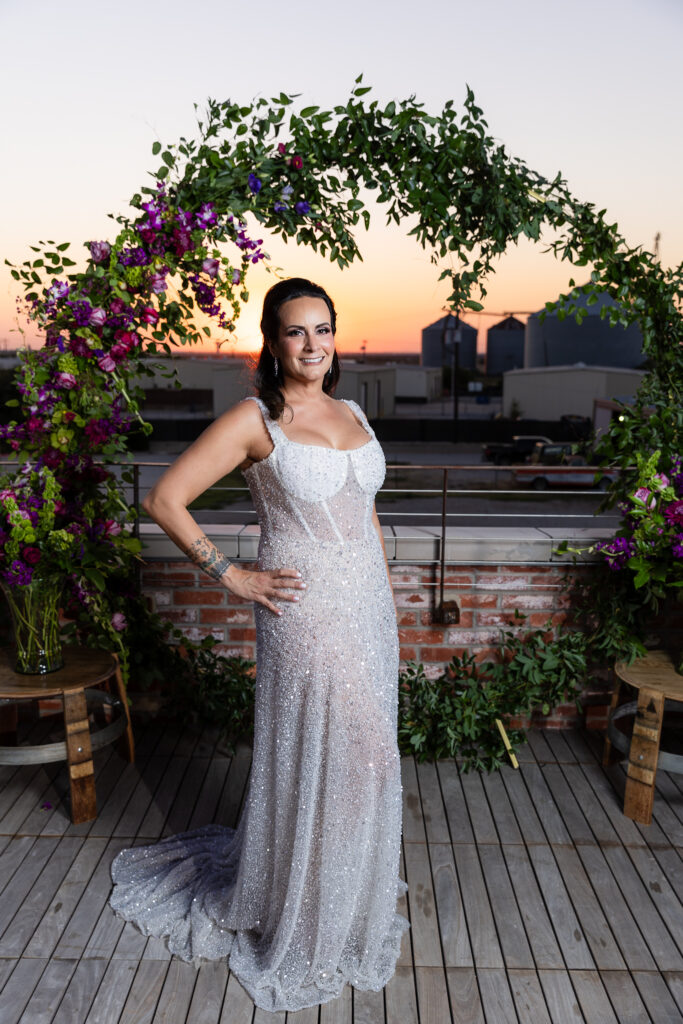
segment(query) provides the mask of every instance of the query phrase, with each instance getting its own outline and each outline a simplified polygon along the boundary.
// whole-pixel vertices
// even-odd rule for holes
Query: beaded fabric
[[[336,998],[347,981],[358,989],[381,990],[393,974],[407,920],[396,912],[396,897],[408,887],[399,877],[402,790],[397,742],[398,644],[395,612],[381,545],[371,519],[374,496],[385,478],[383,450],[358,405],[347,402],[370,437],[359,449],[340,450],[291,442],[257,398],[258,403],[273,443],[271,454],[244,471],[261,526],[259,568],[297,568],[307,585],[297,603],[283,601],[281,617],[256,603],[257,659],[253,761],[244,807],[236,830],[215,824],[118,854],[112,866],[111,907],[147,935],[166,936],[169,950],[187,961],[228,958],[230,968],[259,1007],[270,1011],[297,1010]]]

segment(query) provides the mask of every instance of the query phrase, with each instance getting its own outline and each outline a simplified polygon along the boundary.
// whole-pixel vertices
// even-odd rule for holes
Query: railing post
[[[459,620],[459,607],[456,601],[445,601],[444,595],[445,577],[445,563],[447,516],[448,481],[449,467],[443,467],[442,498],[442,517],[440,548],[440,566],[439,601],[434,610],[434,621],[443,624],[457,624]]]

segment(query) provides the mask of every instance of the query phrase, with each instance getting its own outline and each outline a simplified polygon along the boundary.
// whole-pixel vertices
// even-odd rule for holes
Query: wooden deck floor
[[[161,941],[145,939],[108,910],[109,866],[118,849],[209,822],[236,823],[251,763],[248,747],[231,758],[216,749],[215,738],[151,726],[138,729],[138,764],[126,765],[111,747],[98,755],[98,819],[89,825],[71,826],[64,808],[65,771],[59,767],[0,768],[0,1017],[2,1024],[366,1024],[575,1024],[660,1024],[683,1021],[683,778],[660,773],[653,825],[638,828],[621,814],[624,769],[601,769],[598,741],[573,733],[532,734],[519,772],[508,769],[494,776],[459,775],[453,762],[421,765],[404,758],[404,824],[403,869],[410,888],[403,910],[411,921],[396,974],[382,993],[346,990],[336,1002],[296,1013],[269,1014],[256,1009],[223,963],[206,964],[199,970],[169,956]]]

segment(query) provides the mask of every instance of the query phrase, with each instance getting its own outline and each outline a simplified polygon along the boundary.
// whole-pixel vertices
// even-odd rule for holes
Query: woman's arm
[[[298,600],[298,595],[290,591],[305,587],[296,569],[290,568],[260,572],[244,570],[229,562],[209,539],[188,511],[189,504],[219,479],[247,461],[257,461],[267,456],[272,448],[260,411],[254,402],[243,402],[229,410],[211,424],[189,448],[185,450],[153,486],[142,503],[144,509],[162,528],[174,543],[205,572],[237,596],[260,602],[278,615],[282,611],[273,603],[274,599]]]

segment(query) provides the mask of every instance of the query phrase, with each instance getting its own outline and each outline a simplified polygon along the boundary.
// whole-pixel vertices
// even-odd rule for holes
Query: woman
[[[406,886],[398,877],[401,824],[400,764],[396,739],[398,652],[395,610],[374,496],[386,474],[382,450],[358,405],[331,398],[340,372],[335,345],[336,316],[332,301],[319,286],[300,278],[277,283],[266,295],[261,325],[264,341],[256,373],[258,398],[245,400],[218,418],[160,479],[143,506],[187,555],[233,594],[254,601],[257,632],[254,751],[247,798],[236,830],[214,825],[119,854],[113,865],[112,907],[147,934],[168,936],[169,950],[187,960],[229,958],[229,966],[260,1008],[296,1010],[335,998],[347,981],[360,989],[380,990],[392,976],[407,921],[396,913],[396,897]],[[232,566],[208,539],[187,511],[190,502],[237,465],[244,471],[261,526],[257,571]]]

